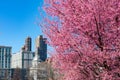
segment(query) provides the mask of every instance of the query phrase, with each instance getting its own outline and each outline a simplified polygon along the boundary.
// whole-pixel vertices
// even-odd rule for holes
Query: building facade
[[[10,71],[11,67],[11,59],[12,47],[6,46],[0,46],[0,80],[2,80],[2,78],[7,78],[9,80],[11,75],[11,69]]]
[[[15,54],[12,54],[12,59],[11,68],[15,68],[26,69],[32,66],[32,61],[34,56],[34,52],[28,51],[22,51],[21,49],[21,51]]]
[[[33,77],[34,80],[48,80],[47,77],[47,73],[46,68],[47,70],[45,62],[47,58],[47,47],[46,40],[48,39],[42,37],[44,36],[41,35],[37,37],[35,43],[36,43],[35,54],[35,55],[32,61],[32,67],[30,69],[30,76]],[[42,67],[40,67],[41,64]]]
[[[30,41],[32,41],[31,37],[27,37],[25,41],[25,51],[31,51],[32,42]]]
[[[48,70],[47,69],[48,67],[46,62],[38,62],[36,58],[34,58],[33,63],[33,65],[30,69],[30,76],[33,77],[33,80],[48,80],[48,71],[47,73]]]
[[[12,59],[11,68],[15,68],[26,69],[32,66],[32,60],[34,56],[34,52],[31,51],[31,46],[32,44],[30,36],[29,38],[28,36],[25,40],[25,44],[24,45],[19,52],[18,52],[14,54],[12,54]]]
[[[44,36],[40,35],[40,37],[39,35],[36,39],[36,43],[35,41],[36,45],[36,51],[35,52],[39,57],[41,61],[45,61],[47,58],[47,47],[46,40],[48,39],[42,37]]]

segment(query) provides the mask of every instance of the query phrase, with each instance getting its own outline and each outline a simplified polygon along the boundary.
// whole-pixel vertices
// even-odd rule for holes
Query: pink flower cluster
[[[61,80],[120,80],[120,0],[45,0],[44,8],[45,10],[51,17],[46,18],[45,20],[44,29],[43,27],[44,32],[48,37],[49,39],[48,44],[49,44],[55,49],[55,53],[52,58],[54,58],[52,60],[53,66],[61,76]]]

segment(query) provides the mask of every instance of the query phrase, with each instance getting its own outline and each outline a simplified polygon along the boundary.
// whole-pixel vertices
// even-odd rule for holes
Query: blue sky
[[[31,36],[32,38],[32,45],[33,45],[32,49],[34,52],[34,46],[35,38],[39,35],[43,34],[40,28],[40,27],[35,24],[33,24],[37,21],[36,18],[38,15],[40,20],[41,19],[42,21],[42,17],[39,16],[39,14],[38,7],[42,8],[40,10],[42,11],[43,0],[0,0],[0,45],[12,46],[12,51],[13,53],[19,51],[22,46],[23,46],[25,39],[27,36]]]

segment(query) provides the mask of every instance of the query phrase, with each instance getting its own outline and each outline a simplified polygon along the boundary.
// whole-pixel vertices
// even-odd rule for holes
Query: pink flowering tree
[[[44,9],[49,16],[45,18],[45,22],[44,27],[42,27],[45,34],[47,35],[48,39],[48,44],[52,46],[55,50],[55,54],[52,56],[52,60],[53,66],[61,76],[62,77],[58,80],[119,80],[120,78],[120,0],[44,0]]]

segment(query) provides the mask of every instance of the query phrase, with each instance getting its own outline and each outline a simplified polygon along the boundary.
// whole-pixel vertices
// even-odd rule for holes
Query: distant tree
[[[8,69],[5,69],[4,80],[8,80],[10,77],[10,75]]]
[[[26,71],[25,79],[28,80],[30,79],[29,70],[29,68],[27,68]]]
[[[32,76],[31,76],[27,79],[30,80],[34,80]]]
[[[45,3],[44,8],[47,13],[50,16],[47,18],[45,18],[45,23],[42,28],[43,28],[43,32],[47,35],[48,39],[48,44],[52,46],[53,47],[55,51],[52,60],[53,67],[58,70],[57,71],[58,73],[63,74],[63,77],[58,80],[119,80],[120,78],[120,0],[45,0]]]
[[[47,62],[47,67],[46,71],[47,69],[47,74],[48,80],[59,80],[59,77],[60,79],[62,75],[56,72],[58,71],[53,67],[52,68],[52,64],[51,61],[52,61],[50,57]]]
[[[20,68],[16,68],[14,71],[12,80],[22,80],[21,76],[21,72]]]
[[[11,70],[7,69],[0,69],[0,80],[9,80],[10,79],[10,75],[9,71]]]
[[[32,78],[34,77],[30,75],[30,69],[28,67],[26,70],[26,75],[25,80],[35,80]]]
[[[37,79],[40,80],[58,80],[58,76],[55,72],[54,68],[52,68],[51,63],[45,62],[40,62],[37,67],[36,70],[37,68]]]
[[[39,64],[38,62],[37,69],[37,79],[42,80],[48,80],[47,67],[48,66],[46,62],[40,62]]]

